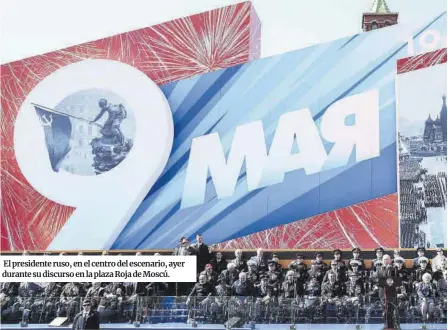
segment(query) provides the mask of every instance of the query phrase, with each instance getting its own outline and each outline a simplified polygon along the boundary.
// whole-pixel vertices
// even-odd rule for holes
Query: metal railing
[[[383,301],[370,295],[362,295],[351,298],[346,297],[329,299],[321,297],[307,296],[294,298],[264,297],[212,296],[208,297],[166,296],[141,296],[137,295],[121,296],[107,294],[102,297],[90,297],[94,309],[98,310],[101,323],[184,323],[188,322],[207,323],[224,323],[231,319],[237,318],[246,323],[288,323],[292,324],[307,323],[383,323]],[[82,309],[82,302],[85,298],[78,296],[70,297],[8,296],[2,293],[0,297],[2,323],[16,323],[22,321],[29,323],[48,323],[56,317],[61,316],[68,317],[71,321]],[[424,321],[428,323],[446,323],[447,308],[446,299],[433,298],[426,302],[428,307],[431,307],[430,319],[422,318],[421,308],[423,303],[416,295],[410,295],[406,299],[394,301],[396,317],[398,323],[416,323]]]

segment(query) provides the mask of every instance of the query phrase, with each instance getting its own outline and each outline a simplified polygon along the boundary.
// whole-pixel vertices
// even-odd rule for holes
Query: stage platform
[[[349,330],[356,329],[356,324],[298,324],[295,329],[306,330]],[[164,330],[186,330],[192,329],[192,326],[187,324],[173,323],[165,323],[161,324],[141,324],[139,328],[141,329]],[[290,330],[290,324],[256,324],[254,329],[267,330]],[[101,329],[113,330],[132,329],[137,328],[130,324],[118,323],[120,324],[102,324]],[[30,324],[24,329],[32,330],[55,329],[71,329],[71,326],[59,327],[49,327],[48,325],[36,324]],[[197,328],[203,330],[208,330],[225,329],[224,325],[218,325],[198,324]],[[361,324],[360,330],[379,330],[383,329],[382,324]],[[425,329],[432,330],[447,330],[447,324],[427,324]],[[402,324],[401,330],[418,330],[422,329],[422,324]],[[0,328],[3,329],[18,329],[22,327],[18,324],[2,324]],[[250,329],[250,325],[247,325],[243,328],[231,328],[234,329]]]

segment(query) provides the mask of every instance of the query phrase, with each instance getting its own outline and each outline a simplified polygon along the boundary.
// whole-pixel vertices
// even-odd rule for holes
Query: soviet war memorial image
[[[90,89],[76,92],[66,97],[53,109],[38,104],[34,104],[36,112],[45,134],[45,141],[52,169],[57,172],[61,169],[74,174],[87,175],[97,175],[108,171],[118,165],[127,155],[132,147],[134,131],[133,113],[131,109],[124,106],[125,102],[121,97],[112,92],[99,89]]]

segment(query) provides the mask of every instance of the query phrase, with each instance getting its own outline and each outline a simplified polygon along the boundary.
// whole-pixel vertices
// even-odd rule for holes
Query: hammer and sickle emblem
[[[43,126],[49,126],[51,127],[53,119],[51,114],[44,114],[40,117],[40,121]]]

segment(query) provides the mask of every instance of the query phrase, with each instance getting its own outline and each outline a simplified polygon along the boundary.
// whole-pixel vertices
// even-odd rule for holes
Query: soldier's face
[[[376,255],[378,258],[382,258],[383,254],[383,252],[382,251],[378,251],[377,250]]]
[[[354,272],[358,271],[358,265],[354,265],[353,264],[352,269]]]
[[[418,252],[417,252],[419,257],[425,256],[424,255],[424,251],[419,250]]]
[[[257,250],[257,256],[260,258],[262,258],[264,253],[263,250]]]
[[[200,244],[204,243],[203,242],[203,237],[198,235],[197,238],[197,242]]]
[[[358,258],[359,258],[360,254],[357,252],[353,252],[353,255],[355,259]]]
[[[293,282],[293,276],[291,275],[290,274],[287,278],[288,282],[291,283]]]
[[[423,277],[423,282],[427,284],[429,284],[431,279],[430,277],[425,277],[427,276]]]
[[[420,264],[420,268],[423,269],[425,269],[427,267],[427,263],[425,262],[421,262]]]
[[[303,258],[298,258],[297,261],[297,263],[302,264],[303,262]]]
[[[269,264],[268,267],[269,270],[275,270],[275,265],[273,264]]]
[[[340,254],[335,254],[334,257],[335,260],[340,260],[341,256]]]
[[[437,255],[439,256],[443,256],[443,251],[437,251]]]
[[[237,258],[241,258],[242,254],[242,251],[236,251],[235,254]]]
[[[240,276],[240,279],[241,283],[245,283],[246,281],[246,276]]]
[[[89,312],[91,308],[91,304],[87,303],[88,304],[83,304],[83,308],[85,312]]]
[[[222,254],[221,253],[217,253],[216,256],[216,257],[219,261],[222,257]]]
[[[335,281],[335,275],[334,274],[330,274],[329,277],[329,281],[332,283],[336,282]]]

